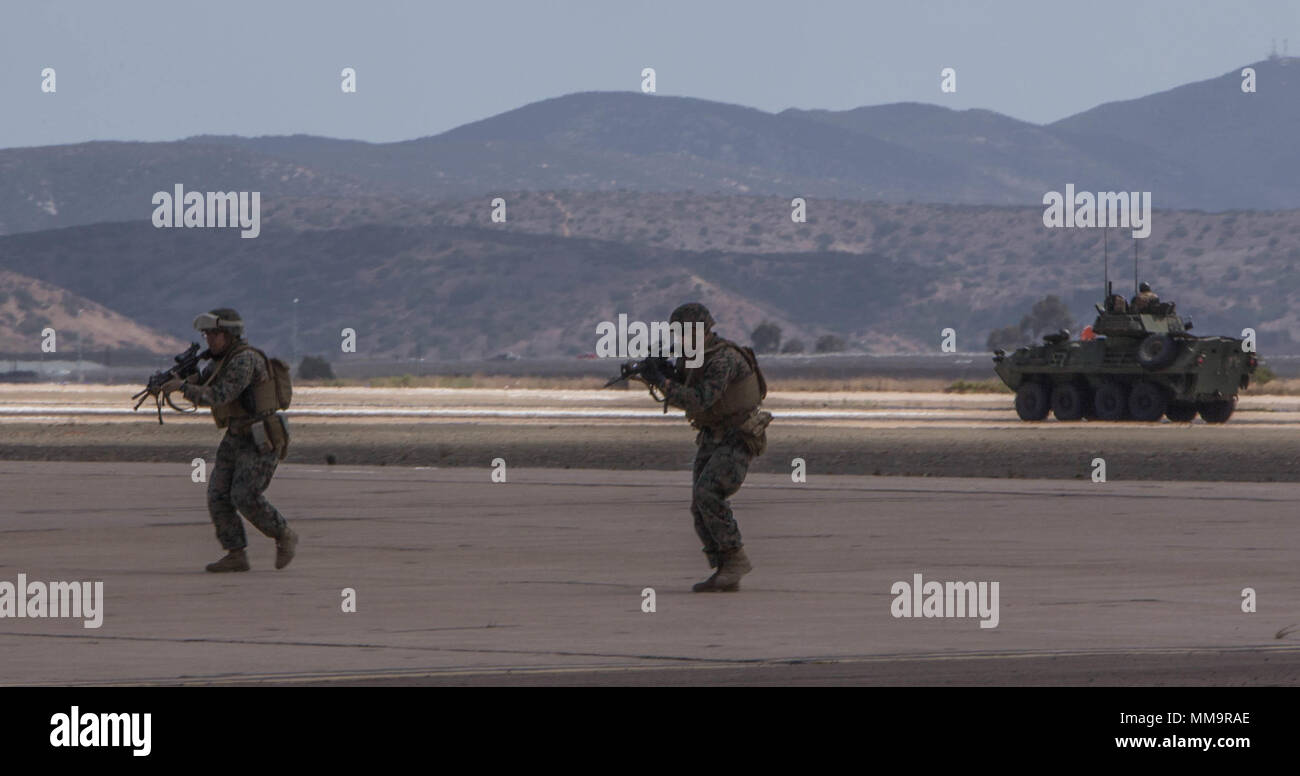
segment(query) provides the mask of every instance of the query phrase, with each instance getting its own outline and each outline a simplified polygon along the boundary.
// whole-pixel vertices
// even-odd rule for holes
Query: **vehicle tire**
[[[1197,405],[1193,402],[1188,402],[1170,401],[1166,409],[1166,417],[1173,422],[1190,422],[1196,417],[1197,411]]]
[[[1112,421],[1125,419],[1128,414],[1128,392],[1124,385],[1116,382],[1108,382],[1101,385],[1096,391],[1093,404],[1098,419]]]
[[[1198,404],[1198,409],[1201,416],[1206,422],[1212,424],[1225,423],[1235,411],[1236,397],[1224,400],[1206,401]]]
[[[1046,416],[1050,408],[1048,389],[1041,383],[1035,382],[1027,382],[1022,384],[1017,391],[1015,405],[1018,416],[1025,421],[1042,421]]]
[[[1051,410],[1058,421],[1076,421],[1081,419],[1087,410],[1086,403],[1087,394],[1077,385],[1073,383],[1060,383],[1053,387],[1051,397]]]
[[[1138,363],[1145,369],[1158,369],[1168,366],[1175,359],[1177,352],[1177,344],[1169,334],[1151,334],[1140,343],[1136,356]]]
[[[1168,402],[1163,389],[1154,383],[1147,381],[1143,381],[1134,386],[1129,396],[1129,411],[1134,420],[1145,422],[1156,422],[1165,414]]]

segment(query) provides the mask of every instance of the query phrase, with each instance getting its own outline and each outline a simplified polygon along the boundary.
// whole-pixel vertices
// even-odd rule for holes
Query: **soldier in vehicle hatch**
[[[1138,313],[1146,312],[1153,305],[1158,304],[1160,300],[1158,295],[1153,292],[1150,285],[1146,282],[1142,282],[1139,287],[1139,292],[1133,299],[1130,305],[1131,312]]]

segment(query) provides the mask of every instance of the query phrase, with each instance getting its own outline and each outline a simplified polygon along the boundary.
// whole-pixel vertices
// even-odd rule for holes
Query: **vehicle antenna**
[[[1134,295],[1138,295],[1138,287],[1139,283],[1138,278],[1138,239],[1133,237],[1134,251]]]
[[[1109,308],[1110,285],[1108,275],[1108,248],[1107,229],[1103,229],[1104,257],[1104,302],[1108,310]]]

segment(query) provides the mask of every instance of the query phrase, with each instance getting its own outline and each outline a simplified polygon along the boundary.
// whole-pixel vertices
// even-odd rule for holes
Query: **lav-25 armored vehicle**
[[[1071,340],[1067,331],[1046,335],[1042,345],[1022,347],[1009,354],[999,350],[994,353],[995,373],[1016,393],[1015,406],[1021,420],[1040,421],[1051,411],[1059,421],[1082,419],[1157,421],[1164,415],[1172,421],[1192,421],[1198,412],[1207,423],[1225,423],[1235,410],[1238,391],[1247,388],[1257,365],[1256,354],[1242,351],[1243,340],[1226,337],[1198,337],[1188,333],[1193,324],[1177,316],[1174,303],[1153,303],[1141,312],[1130,312],[1123,297],[1110,293],[1109,282],[1106,305],[1098,304],[1091,339]]]

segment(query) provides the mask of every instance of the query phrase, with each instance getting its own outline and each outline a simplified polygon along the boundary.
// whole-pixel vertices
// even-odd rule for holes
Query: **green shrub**
[[[960,378],[944,389],[944,393],[1011,393],[1010,389],[1000,380],[994,379],[979,381],[967,381]]]
[[[835,353],[844,351],[846,347],[845,341],[841,338],[832,334],[827,334],[819,338],[814,346],[817,353]]]
[[[751,334],[751,339],[755,351],[759,353],[767,353],[776,352],[779,348],[782,334],[781,329],[777,324],[765,320],[757,326]]]
[[[303,380],[336,379],[330,364],[324,357],[304,356],[298,368],[298,377]]]

